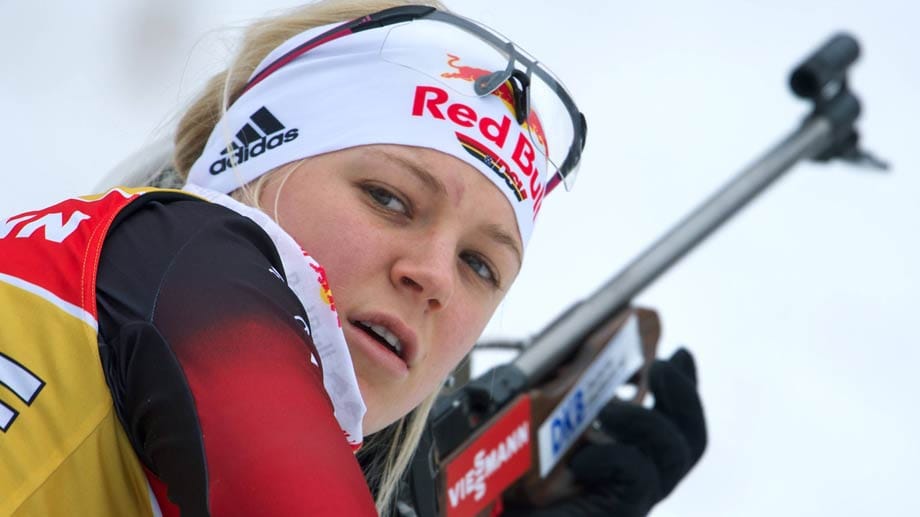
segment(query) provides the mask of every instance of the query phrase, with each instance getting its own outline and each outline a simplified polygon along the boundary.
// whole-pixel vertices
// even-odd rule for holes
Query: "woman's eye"
[[[384,188],[377,186],[366,187],[366,190],[376,203],[387,210],[403,214],[408,214],[408,207],[395,194]]]
[[[481,258],[475,254],[465,253],[461,257],[473,271],[477,275],[483,279],[494,285],[498,286],[498,280],[497,276],[491,267]]]

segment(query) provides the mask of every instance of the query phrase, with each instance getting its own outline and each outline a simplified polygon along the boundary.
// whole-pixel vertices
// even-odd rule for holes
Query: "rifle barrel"
[[[591,332],[627,306],[635,296],[746,205],[800,160],[813,158],[832,144],[834,131],[832,122],[821,116],[811,116],[796,130],[710,197],[587,299],[539,333],[532,342],[512,363],[526,375],[528,389],[537,384],[567,358]]]

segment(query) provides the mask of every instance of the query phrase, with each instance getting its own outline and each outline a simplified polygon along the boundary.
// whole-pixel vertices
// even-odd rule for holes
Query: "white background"
[[[920,72],[916,38],[919,9],[909,1],[796,0],[752,1],[558,2],[454,1],[451,6],[500,30],[542,59],[564,79],[589,119],[588,145],[576,190],[548,197],[520,279],[490,327],[489,335],[522,336],[535,332],[570,303],[590,293],[711,192],[799,124],[808,107],[789,93],[786,81],[791,67],[835,30],[848,29],[860,39],[864,52],[852,75],[852,84],[866,105],[860,124],[866,146],[894,164],[887,176],[838,165],[801,165],[637,299],[658,310],[664,322],[663,354],[685,343],[697,354],[711,443],[700,465],[655,512],[654,516],[919,515],[920,503],[914,495],[920,451],[917,446],[918,332],[916,324],[918,193],[917,125]],[[289,4],[281,1],[0,1],[0,140],[3,158],[0,212],[9,214],[92,189],[103,174],[154,134],[222,61],[234,31],[211,31]]]

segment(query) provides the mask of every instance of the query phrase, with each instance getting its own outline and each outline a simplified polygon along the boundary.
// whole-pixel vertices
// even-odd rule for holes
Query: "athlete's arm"
[[[184,515],[373,515],[373,504],[365,480],[333,414],[332,405],[323,387],[321,368],[310,361],[315,349],[299,318],[308,318],[297,298],[278,274],[283,271],[272,242],[255,223],[222,207],[198,201],[182,201],[165,204],[150,201],[115,222],[103,248],[97,285],[101,356],[119,416],[143,464],[150,472],[155,492],[165,490]],[[161,501],[165,515],[176,510]]]

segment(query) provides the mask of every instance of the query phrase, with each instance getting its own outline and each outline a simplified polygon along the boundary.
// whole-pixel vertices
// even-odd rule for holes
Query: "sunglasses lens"
[[[573,164],[566,161],[576,151],[580,156],[580,147],[575,147],[576,129],[573,124],[571,113],[555,89],[555,85],[545,81],[533,74],[530,87],[530,111],[526,124],[534,142],[547,159],[550,177],[556,174],[561,175],[567,190],[571,188],[575,176],[577,160]]]
[[[465,96],[480,97],[492,93],[507,81],[513,71],[508,55],[476,37],[462,28],[443,22],[423,19],[396,25],[390,28],[381,48],[380,55],[384,60],[422,73],[453,91]]]

